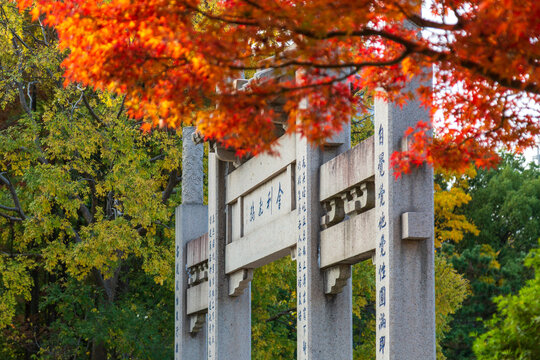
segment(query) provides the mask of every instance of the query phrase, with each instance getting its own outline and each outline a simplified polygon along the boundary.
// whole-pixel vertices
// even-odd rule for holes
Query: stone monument
[[[402,108],[381,100],[375,100],[375,135],[351,149],[349,126],[321,147],[314,148],[299,136],[283,135],[278,141],[279,158],[263,154],[241,163],[234,155],[212,143],[208,164],[208,206],[202,205],[202,145],[195,145],[191,140],[192,128],[184,128],[183,201],[176,214],[176,270],[175,359],[190,360],[203,359],[246,360],[251,358],[251,329],[250,284],[254,269],[288,255],[297,261],[297,359],[352,359],[352,300],[351,265],[364,260],[373,261],[376,267],[377,298],[376,303],[376,358],[399,360],[435,359],[435,312],[433,226],[433,175],[430,167],[424,166],[396,179],[389,164],[389,154],[408,146],[403,132],[418,121],[429,119],[429,112],[412,102]],[[270,69],[254,75],[257,79],[274,75]],[[246,85],[247,80],[237,81],[238,89]]]

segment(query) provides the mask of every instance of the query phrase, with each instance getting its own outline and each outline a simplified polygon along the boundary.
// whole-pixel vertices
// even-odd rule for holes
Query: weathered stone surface
[[[242,238],[226,245],[225,262],[226,273],[228,274],[243,268],[257,268],[290,254],[288,249],[296,244],[296,232],[297,218],[295,212],[283,215],[279,218],[261,228]]]
[[[320,266],[322,269],[340,264],[353,264],[369,258],[373,255],[375,248],[375,210],[373,209],[357,215],[348,220],[339,223],[322,231],[320,235]]]
[[[253,278],[253,269],[242,269],[229,275],[229,296],[238,296],[242,294],[244,290],[248,287]]]
[[[297,354],[298,360],[309,359],[352,359],[352,292],[351,281],[348,280],[341,293],[329,296],[324,293],[326,284],[323,271],[319,267],[319,239],[320,223],[322,215],[319,196],[319,169],[322,163],[331,157],[350,148],[349,141],[345,141],[342,146],[333,148],[329,151],[311,147],[305,139],[297,135],[296,150],[296,205],[298,220],[298,224],[296,232],[297,240]],[[342,137],[346,140],[349,138],[349,130],[347,126]],[[299,106],[308,106],[307,102],[303,101]]]
[[[203,312],[207,312],[208,306],[208,281],[204,281],[197,285],[188,288],[186,294],[186,314],[189,315],[196,313]]]
[[[196,144],[193,142],[192,135],[195,131],[195,127],[185,127],[182,129],[183,135],[183,148],[182,171],[182,204],[203,204],[203,176],[204,176],[202,159],[204,149],[202,144]]]
[[[203,205],[203,146],[194,144],[192,138],[194,128],[183,128],[183,155],[182,196],[183,204],[176,208],[175,229],[176,254],[175,263],[175,360],[194,359],[205,359],[207,354],[206,341],[206,328],[204,324],[205,314],[198,314],[193,318],[187,315],[187,293],[190,276],[186,270],[190,265],[194,265],[192,260],[189,266],[187,262],[187,243],[196,238],[201,236],[207,232],[207,222],[200,220],[208,218],[208,211],[207,206]],[[203,303],[208,296],[200,296],[198,300]],[[198,274],[198,281],[202,281],[203,274]],[[202,330],[194,336],[191,332]],[[203,253],[199,252],[200,258],[204,257]],[[198,262],[202,265],[203,260]]]
[[[249,192],[260,184],[284,170],[287,166],[295,161],[295,136],[284,136],[279,140],[277,148],[279,153],[278,157],[266,154],[262,154],[249,160],[240,167],[231,172],[226,178],[226,200],[227,204],[234,202],[240,196]]]
[[[389,164],[389,157],[395,151],[400,150],[403,136],[408,127],[414,126],[418,120],[430,121],[429,111],[420,107],[419,103],[413,101],[401,108],[377,98],[375,102],[375,188],[378,194],[376,201],[377,247],[376,260],[377,291],[376,322],[377,337],[376,342],[377,360],[389,359],[400,360],[435,359],[435,306],[434,271],[433,216],[429,217],[425,227],[429,229],[429,238],[421,241],[402,240],[401,214],[415,212],[433,214],[433,173],[431,168],[422,166],[396,180]],[[416,231],[408,227],[409,233]]]
[[[353,148],[339,155],[323,164],[320,168],[320,180],[319,201],[324,201],[356,185],[366,181],[374,176],[374,141],[372,136]]]
[[[250,302],[251,294],[249,286],[242,293],[235,297],[229,296],[229,279],[225,272],[226,225],[225,180],[226,164],[218,160],[215,153],[210,153],[208,164],[209,182],[208,189],[208,201],[209,215],[208,219],[209,241],[209,250],[208,335],[208,359],[217,360],[249,360],[251,356],[251,309]],[[185,358],[189,359],[200,359],[198,358]]]
[[[187,249],[186,252],[187,257],[186,264],[187,267],[191,267],[198,264],[208,260],[208,233],[207,233],[190,241],[186,244]]]
[[[207,354],[206,349],[206,327],[202,321],[205,315],[197,318],[196,326],[194,327],[190,318],[187,314],[187,296],[189,276],[187,270],[187,248],[186,244],[191,240],[200,236],[207,232],[207,223],[199,220],[208,218],[207,206],[200,204],[183,204],[176,208],[176,241],[175,288],[175,360],[192,359],[205,359]],[[203,293],[198,301],[204,302],[208,295]],[[200,330],[195,337],[192,334],[193,329],[198,329]]]
[[[407,212],[402,214],[401,218],[402,230],[402,240],[423,240],[428,239],[433,234],[433,230],[431,227],[433,224],[433,214],[422,212]]]
[[[348,282],[351,277],[351,265],[336,265],[338,266],[331,267],[325,270],[324,276],[325,278],[325,294],[332,295],[339,294],[348,283]]]

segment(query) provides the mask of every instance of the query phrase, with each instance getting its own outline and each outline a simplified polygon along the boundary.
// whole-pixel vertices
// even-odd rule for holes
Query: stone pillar
[[[420,107],[419,102],[412,101],[401,108],[397,105],[376,98],[375,103],[375,174],[377,236],[376,241],[376,280],[377,284],[376,339],[376,360],[390,359],[399,360],[435,359],[435,314],[433,218],[433,172],[431,167],[424,165],[408,174],[396,179],[389,165],[390,154],[405,147],[407,142],[402,140],[405,131],[419,121],[430,121],[430,111]],[[413,89],[419,84],[414,84],[408,90]]]
[[[299,360],[310,359],[314,360],[325,359],[352,359],[352,289],[350,277],[340,294],[333,295],[325,295],[325,280],[324,275],[319,266],[319,242],[320,224],[322,213],[321,205],[319,201],[319,167],[328,156],[320,149],[309,145],[305,139],[297,135],[296,144],[296,208],[298,216],[297,238],[297,356]],[[342,133],[332,140],[335,146],[330,152],[334,156],[350,147],[350,130],[347,126]]]
[[[226,163],[218,159],[215,153],[211,152],[209,156],[208,174],[209,178],[208,191],[208,205],[209,215],[208,219],[209,241],[209,276],[208,327],[208,359],[217,360],[249,360],[251,356],[251,308],[250,299],[251,295],[250,286],[237,296],[229,296],[229,281],[225,271],[226,222],[225,203],[225,185]]]
[[[206,220],[208,215],[207,206],[203,205],[203,144],[197,145],[192,142],[191,135],[194,131],[194,127],[185,127],[183,131],[183,146],[182,197],[183,203],[176,208],[175,232],[176,236],[175,287],[175,360],[196,359],[206,359],[206,326],[194,335],[190,333],[189,318],[186,314],[186,290],[188,286],[188,275],[186,269],[186,243],[206,233],[208,224]]]

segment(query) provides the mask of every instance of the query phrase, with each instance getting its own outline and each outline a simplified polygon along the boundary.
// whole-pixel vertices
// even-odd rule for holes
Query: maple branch
[[[441,30],[451,31],[455,31],[460,30],[464,28],[463,22],[458,19],[458,22],[455,24],[449,24],[441,23],[422,18],[421,16],[415,14],[409,15],[404,12],[405,15],[410,22],[420,27],[425,28],[433,28]]]
[[[271,68],[275,69],[293,66],[309,67],[321,69],[335,69],[356,67],[359,70],[364,67],[372,66],[381,67],[394,65],[399,63],[405,59],[409,55],[414,51],[407,49],[396,58],[386,61],[377,61],[355,62],[351,62],[335,64],[328,64],[306,61],[292,60],[278,64],[270,64],[267,68]],[[258,70],[262,68],[259,66],[239,66],[231,65],[227,67],[233,70]]]
[[[318,34],[302,29],[294,29],[296,33],[315,39],[322,40],[346,36],[364,37],[369,36],[378,36],[404,46],[407,51],[428,57],[433,61],[446,61],[455,60],[458,65],[468,70],[470,70],[482,76],[507,88],[519,91],[524,91],[536,94],[540,94],[540,88],[539,84],[533,81],[529,83],[506,78],[495,72],[469,59],[456,58],[453,51],[441,52],[394,34],[382,30],[366,29],[351,32],[343,30],[339,30],[331,31],[325,34]],[[371,66],[386,66],[385,65],[373,65]]]

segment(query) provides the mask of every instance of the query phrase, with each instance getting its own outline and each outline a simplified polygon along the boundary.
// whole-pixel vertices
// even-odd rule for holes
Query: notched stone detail
[[[189,327],[190,333],[195,334],[199,332],[202,328],[204,324],[206,318],[206,314],[204,313],[198,313],[200,314],[190,315],[189,318]]]
[[[248,286],[250,282],[253,278],[253,269],[242,269],[229,275],[229,295],[235,297],[241,295]]]
[[[187,280],[186,297],[186,309],[189,320],[189,332],[193,335],[200,331],[205,321],[208,310],[207,300],[209,267],[208,258],[208,234],[206,234],[190,241],[186,245],[187,259],[186,263],[187,267],[186,271],[188,276]]]
[[[367,181],[352,187],[340,193],[328,200],[321,202],[323,208],[324,214],[321,220],[321,227],[323,230],[336,224],[344,220],[346,216],[350,217],[373,208],[375,205],[375,190],[373,181]]]
[[[188,275],[188,286],[191,287],[196,285],[199,284],[204,281],[208,281],[208,260],[194,266],[190,267],[187,269]]]
[[[351,276],[351,265],[338,265],[324,270],[325,290],[325,294],[330,295],[334,295],[339,293],[342,291],[343,287],[347,285],[348,280]]]

